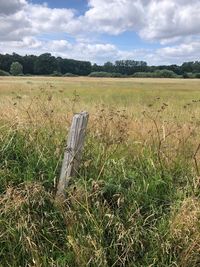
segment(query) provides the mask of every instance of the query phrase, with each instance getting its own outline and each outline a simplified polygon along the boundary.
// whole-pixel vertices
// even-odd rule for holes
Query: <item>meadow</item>
[[[200,80],[175,79],[105,78],[90,78],[82,77],[70,78],[32,77],[0,77],[0,249],[0,266],[36,266],[78,266],[101,266],[105,267],[116,266],[137,267],[141,266],[172,267],[178,266],[183,267],[200,265],[200,161]],[[55,201],[55,193],[60,171],[67,134],[73,114],[81,111],[88,111],[90,115],[85,145],[79,174],[68,189],[66,202]]]

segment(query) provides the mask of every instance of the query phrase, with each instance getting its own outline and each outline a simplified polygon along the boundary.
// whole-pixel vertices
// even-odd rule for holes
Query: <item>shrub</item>
[[[189,78],[189,77],[188,73],[184,72],[183,75],[184,80],[185,79]]]
[[[156,76],[154,72],[138,72],[134,73],[131,77],[146,78],[155,78]]]
[[[93,72],[91,73],[87,76],[92,77],[111,77],[115,78],[120,77],[125,77],[120,73],[116,73],[102,72]]]
[[[71,73],[66,73],[62,76],[65,77],[78,77],[78,75]]]
[[[15,76],[19,76],[19,75],[23,74],[23,66],[18,62],[13,62],[11,65],[10,69],[10,73]]]
[[[55,71],[49,76],[57,77],[61,77],[62,75],[62,73],[57,71]]]
[[[88,75],[90,77],[111,77],[111,73],[105,72],[93,72]]]
[[[156,77],[165,78],[176,78],[177,76],[175,72],[174,74],[174,72],[170,70],[164,69],[165,70],[160,70],[155,72],[156,76]]]
[[[191,72],[184,72],[182,76],[185,80],[186,79],[188,78],[189,79],[196,78],[196,74]]]
[[[172,71],[164,69],[165,70],[157,70],[154,72],[137,72],[132,75],[132,77],[149,78],[177,78],[178,76],[177,74]]]
[[[10,76],[10,74],[8,72],[1,70],[0,71],[0,76]]]
[[[111,73],[111,77],[116,78],[121,78],[125,76],[120,73]]]

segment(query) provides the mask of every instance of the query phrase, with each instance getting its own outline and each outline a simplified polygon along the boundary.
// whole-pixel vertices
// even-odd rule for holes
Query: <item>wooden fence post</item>
[[[83,148],[86,131],[89,115],[87,112],[80,112],[82,113],[75,114],[73,118],[71,128],[69,132],[67,144],[67,146],[65,150],[64,157],[61,170],[60,178],[58,183],[57,192],[57,197],[65,197],[66,195],[66,188],[67,188],[72,177],[75,177],[78,172],[79,164],[80,164],[82,148]]]

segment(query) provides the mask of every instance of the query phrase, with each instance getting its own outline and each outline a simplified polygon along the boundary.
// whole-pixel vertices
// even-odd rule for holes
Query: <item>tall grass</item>
[[[165,114],[170,107],[170,103],[166,104],[155,98],[156,103],[150,103],[139,119],[133,118],[128,109],[124,109],[103,105],[92,107],[86,142],[79,174],[67,191],[67,198],[65,202],[55,201],[55,192],[60,170],[67,130],[73,114],[79,107],[79,98],[76,93],[61,110],[59,99],[53,97],[51,93],[42,90],[40,95],[23,101],[19,98],[13,103],[7,102],[0,114],[1,121],[0,146],[0,266],[103,266],[200,266],[200,232],[199,223],[200,211],[199,188],[199,121],[195,118],[191,121],[166,120]]]

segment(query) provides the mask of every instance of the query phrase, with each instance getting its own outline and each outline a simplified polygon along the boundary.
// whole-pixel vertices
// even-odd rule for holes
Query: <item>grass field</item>
[[[0,81],[0,211],[0,266],[81,266],[126,266],[130,267],[147,266],[200,266],[200,196],[199,192],[200,182],[200,80],[162,79],[142,79],[72,78],[22,77],[18,78],[2,77]],[[88,111],[90,116],[86,142],[79,174],[67,192],[67,199],[65,203],[55,202],[54,197],[63,155],[66,136],[73,114],[84,110]]]

